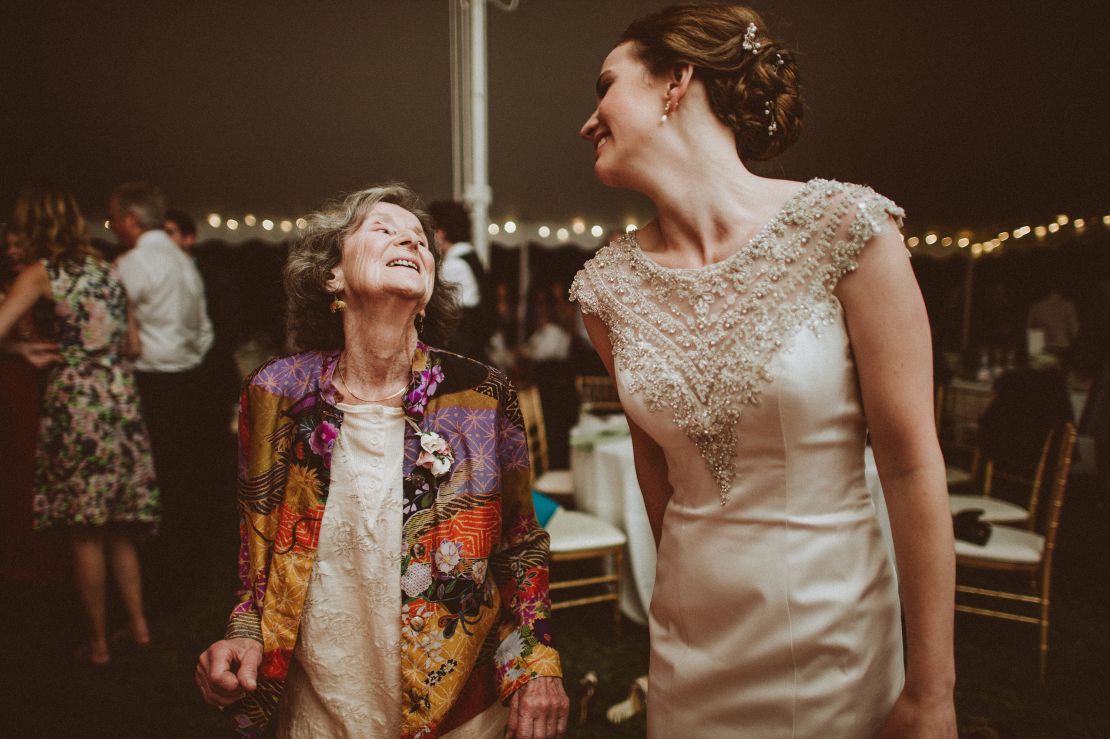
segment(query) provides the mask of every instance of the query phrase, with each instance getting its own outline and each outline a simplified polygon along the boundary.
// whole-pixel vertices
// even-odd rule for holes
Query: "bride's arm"
[[[673,492],[668,480],[668,469],[661,447],[629,418],[628,423],[632,436],[635,467],[638,481],[644,500],[647,513],[657,547],[660,542],[664,512]],[[616,382],[611,345],[606,327],[600,318],[584,313],[583,320],[592,342],[614,383]]]
[[[843,277],[835,291],[844,309],[858,371],[863,402],[890,521],[898,567],[907,639],[907,667],[905,687],[888,721],[883,736],[956,736],[952,699],[955,676],[953,650],[954,549],[944,467],[933,420],[930,330],[924,304],[904,246],[892,221],[861,250],[856,272]]]

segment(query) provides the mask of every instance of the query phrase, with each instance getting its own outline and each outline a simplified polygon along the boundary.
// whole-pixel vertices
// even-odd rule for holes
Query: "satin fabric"
[[[720,491],[693,442],[672,422],[669,410],[651,412],[639,394],[629,392],[629,375],[616,363],[618,385],[627,414],[663,447],[674,494],[665,512],[654,591],[650,609],[651,652],[648,706],[649,737],[869,737],[878,733],[903,684],[900,614],[894,572],[865,482],[864,449],[866,430],[854,363],[842,314],[818,334],[810,328],[800,329],[774,358],[759,406],[746,406],[738,426],[736,472],[728,502],[722,505]]]

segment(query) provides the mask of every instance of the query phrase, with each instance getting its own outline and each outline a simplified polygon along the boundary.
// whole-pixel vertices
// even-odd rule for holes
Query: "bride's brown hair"
[[[733,132],[738,153],[743,161],[763,161],[779,155],[795,142],[801,134],[803,107],[799,91],[800,77],[793,52],[767,34],[767,26],[756,12],[745,6],[728,3],[682,2],[636,20],[621,35],[620,42],[634,42],[639,58],[654,75],[668,75],[674,64],[689,64],[706,88],[711,109]]]

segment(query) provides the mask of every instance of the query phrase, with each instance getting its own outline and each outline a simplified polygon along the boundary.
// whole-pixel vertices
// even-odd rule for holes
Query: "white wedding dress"
[[[903,684],[900,614],[894,572],[864,479],[865,424],[854,361],[841,307],[832,292],[869,239],[902,215],[896,205],[863,186],[814,179],[803,186],[743,250],[721,262],[699,269],[665,269],[640,251],[633,232],[599,251],[576,277],[571,295],[607,325],[613,348],[618,389],[627,414],[663,448],[673,493],[664,517],[650,617],[651,654],[648,701],[648,734],[653,737],[869,737],[878,733]]]

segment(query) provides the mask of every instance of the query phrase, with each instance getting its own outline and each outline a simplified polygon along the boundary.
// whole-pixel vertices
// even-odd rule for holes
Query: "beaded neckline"
[[[745,247],[725,259],[701,268],[666,268],[642,254],[631,232],[597,252],[576,278],[569,297],[580,302],[583,312],[600,316],[608,328],[614,358],[627,377],[627,392],[641,394],[650,411],[669,410],[673,421],[695,444],[719,488],[722,505],[728,501],[733,481],[739,437],[737,427],[744,407],[760,405],[763,388],[774,379],[769,368],[776,354],[804,326],[816,332],[842,318],[833,292],[840,277],[856,268],[856,257],[868,239],[883,229],[886,215],[901,218],[902,210],[867,187],[814,178],[795,193]]]
[[[782,225],[782,221],[796,203],[803,199],[811,189],[825,181],[818,178],[814,178],[802,184],[755,233],[742,247],[719,261],[698,267],[668,267],[657,262],[644,251],[638,239],[638,228],[629,232],[628,239],[635,248],[633,252],[635,258],[644,263],[648,269],[667,274],[697,273],[701,274],[722,269],[727,269],[732,262],[741,258],[744,253],[762,242]]]

